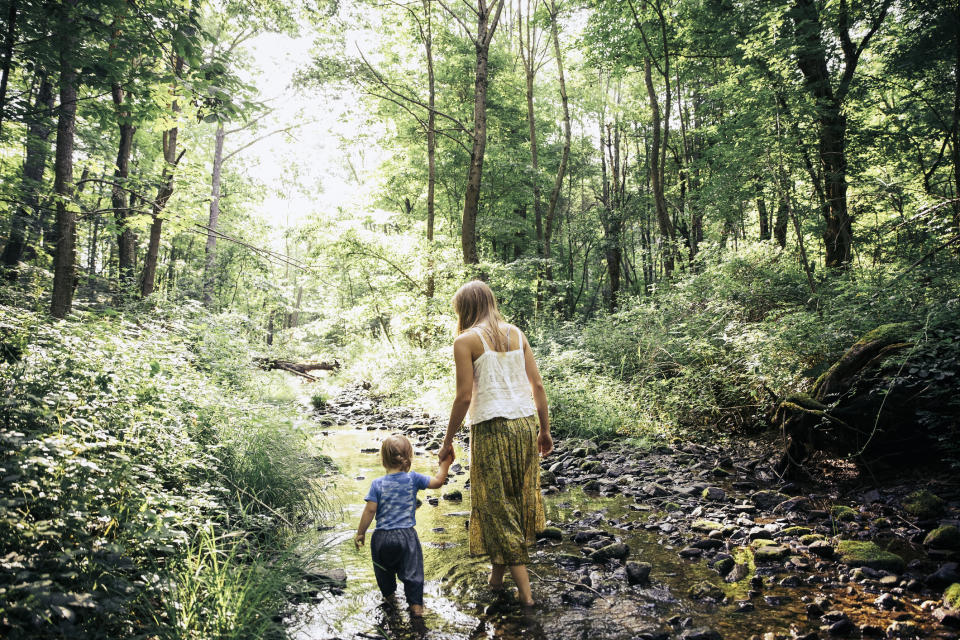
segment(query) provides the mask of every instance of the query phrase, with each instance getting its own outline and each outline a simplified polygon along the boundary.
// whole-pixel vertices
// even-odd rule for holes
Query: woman
[[[526,566],[529,562],[528,547],[545,525],[537,451],[543,457],[553,450],[546,396],[540,374],[529,344],[521,331],[506,322],[500,314],[492,291],[484,282],[472,281],[459,288],[452,301],[458,318],[457,337],[454,342],[456,393],[445,438],[439,453],[441,461],[453,452],[452,441],[468,411],[471,425],[471,474],[472,510],[469,531],[471,555],[489,554],[492,566],[488,584],[494,590],[501,590],[507,567],[518,589],[521,602],[529,607],[534,604]]]

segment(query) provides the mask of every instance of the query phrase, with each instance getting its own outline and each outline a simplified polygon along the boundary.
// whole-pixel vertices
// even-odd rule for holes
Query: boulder
[[[751,496],[751,500],[759,509],[770,510],[791,498],[783,493],[769,490],[763,490],[755,493]]]
[[[923,544],[931,549],[954,550],[960,550],[960,531],[956,526],[950,525],[945,525],[932,530],[924,539]]]
[[[943,597],[944,606],[948,609],[955,610],[960,610],[960,583],[954,583],[945,590]]]
[[[722,637],[720,633],[712,629],[706,628],[697,628],[684,631],[680,636],[681,640],[722,640]]]
[[[956,582],[960,582],[960,569],[956,562],[947,562],[942,565],[934,572],[925,577],[925,581],[929,587],[937,589],[945,588]]]
[[[910,639],[920,637],[921,633],[921,629],[914,623],[907,621],[894,621],[886,628],[886,637],[892,639]]]
[[[562,540],[563,534],[559,528],[555,527],[546,527],[545,529],[537,534],[537,538],[540,539],[554,540],[558,541]]]
[[[628,546],[624,543],[614,543],[600,548],[591,553],[589,557],[594,563],[602,563],[610,559],[618,559],[622,560],[629,556],[630,551]]]
[[[884,550],[871,541],[841,540],[838,545],[837,550],[840,562],[851,567],[868,567],[872,569],[890,571],[896,573],[902,573],[905,568],[905,562],[900,556]]]
[[[754,550],[754,559],[758,562],[772,561],[784,559],[791,552],[788,548],[781,546],[762,546]]]
[[[711,599],[715,601],[719,601],[723,599],[724,595],[723,591],[717,586],[707,581],[701,581],[690,588],[688,592],[691,598],[696,600]]]
[[[936,517],[942,513],[944,508],[944,501],[940,498],[927,490],[923,489],[912,493],[905,497],[902,503],[904,509],[910,514],[922,520],[931,519]]]
[[[643,562],[631,562],[626,562],[626,573],[629,584],[633,585],[646,584],[649,580],[649,576],[653,566],[649,563]]]
[[[340,568],[328,569],[313,567],[303,570],[303,576],[305,580],[315,587],[321,589],[346,589],[347,575],[344,569]]]
[[[726,492],[722,489],[718,487],[708,487],[702,490],[701,497],[704,499],[715,501],[723,501],[726,497]]]
[[[694,530],[708,533],[714,531],[720,531],[725,527],[722,524],[714,521],[699,519],[692,522],[691,528]]]
[[[455,489],[445,493],[442,496],[443,499],[449,501],[462,501],[463,498],[461,490]]]

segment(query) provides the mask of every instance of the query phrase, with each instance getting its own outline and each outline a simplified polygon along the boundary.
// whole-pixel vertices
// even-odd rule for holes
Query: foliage
[[[305,453],[305,439],[291,410],[247,399],[258,381],[237,358],[242,344],[234,339],[229,363],[211,345],[232,340],[220,322],[196,312],[164,313],[162,318],[133,318],[88,312],[78,321],[52,324],[35,314],[6,306],[0,308],[5,360],[0,369],[3,391],[3,517],[0,521],[0,552],[8,569],[3,580],[5,632],[15,635],[38,623],[44,629],[66,628],[73,637],[130,635],[152,629],[166,637],[205,637],[206,625],[219,624],[224,637],[249,637],[250,629],[263,629],[280,605],[277,573],[291,570],[278,560],[297,530],[323,515],[320,495],[309,488],[320,464]],[[191,598],[231,600],[247,612],[240,617],[195,616]],[[247,589],[253,572],[263,573],[255,589]],[[152,613],[156,602],[166,603],[164,613]],[[235,587],[238,592],[217,591],[217,584]]]

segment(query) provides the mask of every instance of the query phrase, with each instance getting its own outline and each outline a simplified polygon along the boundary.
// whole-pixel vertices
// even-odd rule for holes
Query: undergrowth
[[[0,630],[5,637],[64,637],[257,638],[283,635],[275,618],[281,611],[300,558],[289,553],[299,532],[325,516],[325,504],[312,481],[323,468],[323,458],[311,455],[289,388],[277,377],[250,367],[252,355],[242,319],[229,315],[211,316],[196,308],[144,309],[123,314],[80,311],[66,321],[51,322],[42,314],[3,304],[0,308],[2,415],[0,440]]]

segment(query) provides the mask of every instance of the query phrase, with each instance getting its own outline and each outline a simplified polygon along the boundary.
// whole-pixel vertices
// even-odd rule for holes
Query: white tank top
[[[526,374],[522,339],[518,348],[509,351],[510,337],[513,327],[508,324],[506,335],[508,350],[503,352],[491,350],[484,337],[482,330],[477,326],[472,329],[480,338],[485,351],[473,362],[474,378],[473,393],[469,413],[470,424],[475,424],[497,417],[513,419],[534,415],[536,410],[529,381]]]

